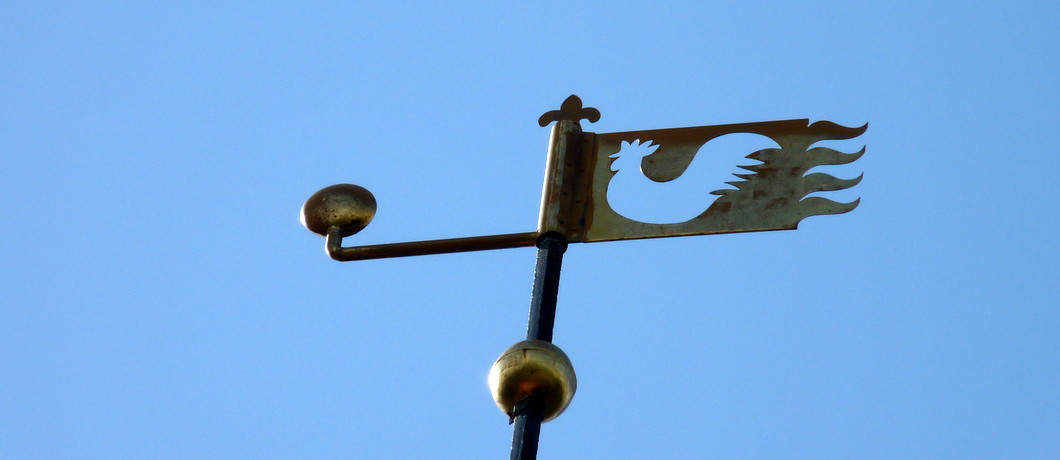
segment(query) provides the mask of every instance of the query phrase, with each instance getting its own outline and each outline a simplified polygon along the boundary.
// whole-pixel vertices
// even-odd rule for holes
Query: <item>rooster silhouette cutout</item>
[[[825,173],[807,173],[817,166],[848,164],[860,158],[866,149],[850,154],[814,144],[823,141],[852,139],[866,132],[867,125],[850,128],[826,121],[813,122],[802,119],[764,122],[608,133],[586,133],[583,141],[589,150],[584,163],[579,166],[581,190],[574,193],[567,237],[571,241],[584,242],[743,232],[795,229],[800,221],[810,216],[846,213],[858,206],[860,199],[847,203],[833,201],[816,193],[847,189],[858,184],[862,177],[840,179]]]
[[[655,223],[678,223],[690,220],[701,214],[716,200],[723,189],[734,189],[725,184],[741,176],[736,174],[738,165],[760,163],[746,159],[747,153],[780,146],[768,137],[750,133],[731,133],[711,139],[695,152],[675,157],[672,149],[659,152],[660,145],[649,139],[639,139],[621,142],[619,151],[609,156],[614,176],[608,185],[607,200],[618,214],[637,221]]]

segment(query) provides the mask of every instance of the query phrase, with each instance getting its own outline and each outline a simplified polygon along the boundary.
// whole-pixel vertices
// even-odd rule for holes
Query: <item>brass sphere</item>
[[[564,352],[552,343],[539,340],[526,340],[513,345],[503,352],[493,365],[489,374],[489,383],[492,395],[496,404],[505,414],[512,415],[515,405],[529,395],[536,394],[543,398],[544,421],[552,420],[562,413],[570,403],[576,391],[577,385],[576,377],[572,364]]]
[[[311,231],[322,236],[326,236],[329,228],[336,226],[340,228],[343,237],[350,236],[365,228],[375,215],[377,207],[376,199],[367,189],[353,184],[339,184],[324,188],[310,196],[301,208],[300,217],[302,224]]]

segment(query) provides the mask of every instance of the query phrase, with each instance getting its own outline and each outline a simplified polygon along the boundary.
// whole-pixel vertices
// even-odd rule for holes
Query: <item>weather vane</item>
[[[326,252],[333,260],[346,261],[534,246],[538,248],[527,338],[504,351],[490,369],[489,384],[494,401],[515,426],[510,459],[536,459],[541,423],[557,417],[570,403],[578,385],[570,359],[552,341],[562,257],[569,243],[796,229],[799,222],[809,216],[846,213],[858,206],[860,199],[844,204],[809,194],[847,189],[860,183],[861,177],[842,180],[824,173],[806,173],[817,166],[849,164],[862,156],[865,149],[849,154],[815,144],[821,141],[852,139],[865,132],[868,124],[854,129],[826,121],[810,122],[804,119],[608,133],[582,132],[581,119],[596,123],[600,117],[598,109],[584,107],[579,97],[572,95],[560,107],[539,117],[541,127],[552,124],[537,230],[530,232],[350,247],[342,247],[343,239],[362,230],[373,218],[377,205],[373,194],[358,185],[343,184],[327,187],[312,195],[301,208],[301,222],[311,231],[326,237]],[[710,193],[718,196],[701,214],[679,223],[654,223],[638,221],[617,212],[608,201],[608,187],[616,172],[611,167],[622,148],[645,148],[652,151],[641,159],[641,173],[655,182],[665,182],[680,178],[704,145],[728,134],[755,134],[777,146],[746,154],[758,164],[737,166],[747,171],[725,187]]]

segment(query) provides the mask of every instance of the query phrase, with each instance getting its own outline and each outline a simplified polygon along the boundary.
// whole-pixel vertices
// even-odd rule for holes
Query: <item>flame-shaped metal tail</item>
[[[803,199],[799,203],[800,222],[804,218],[816,215],[830,215],[846,213],[856,208],[860,203],[860,197],[851,203],[840,203],[821,197],[811,197]]]
[[[861,182],[864,175],[862,174],[855,178],[849,179],[839,179],[824,173],[815,173],[804,176],[803,181],[803,197],[811,193],[823,191],[832,191],[843,190],[854,186]]]

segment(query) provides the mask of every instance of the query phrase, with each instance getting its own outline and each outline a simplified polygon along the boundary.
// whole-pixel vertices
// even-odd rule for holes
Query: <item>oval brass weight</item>
[[[300,217],[302,224],[312,232],[326,237],[330,227],[338,227],[343,237],[350,236],[365,228],[375,215],[377,207],[377,203],[374,196],[365,188],[351,184],[339,184],[324,188],[310,196],[302,207]]]

